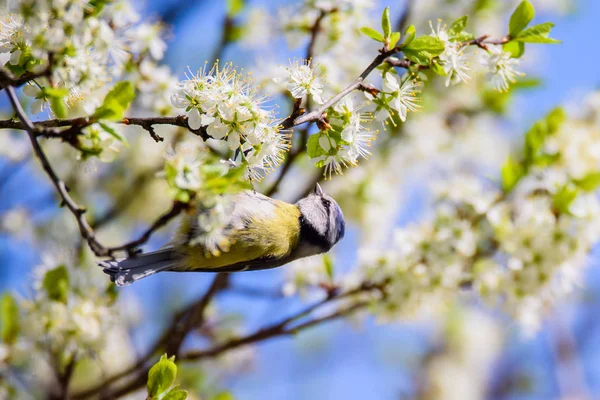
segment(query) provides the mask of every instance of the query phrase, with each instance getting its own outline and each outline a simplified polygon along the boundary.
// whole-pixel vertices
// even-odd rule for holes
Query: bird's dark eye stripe
[[[324,206],[327,210],[329,213],[330,206],[331,204],[329,200],[325,199],[322,200]]]

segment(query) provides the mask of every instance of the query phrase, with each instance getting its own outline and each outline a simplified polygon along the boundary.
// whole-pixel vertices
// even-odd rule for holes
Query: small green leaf
[[[591,172],[586,175],[582,178],[572,180],[577,187],[586,192],[593,192],[600,187],[600,172]]]
[[[552,135],[558,132],[561,127],[567,118],[566,113],[562,107],[557,107],[548,114],[545,119],[549,135]]]
[[[97,108],[92,116],[95,119],[118,120],[122,119],[125,111],[133,100],[135,96],[135,91],[131,82],[125,81],[117,83],[104,99],[103,104]]]
[[[167,394],[161,399],[164,400],[183,400],[187,399],[188,393],[188,392],[176,386],[167,392]]]
[[[19,309],[16,301],[10,293],[5,293],[0,300],[0,335],[3,342],[7,344],[13,344],[16,340],[18,336],[20,328],[19,325]]]
[[[390,38],[390,37],[392,30],[390,18],[390,8],[386,6],[382,14],[381,24],[383,33],[384,34],[384,38]]]
[[[458,35],[459,33],[463,32],[467,25],[468,20],[468,16],[466,15],[462,17],[453,22],[449,30],[450,33],[454,35]]]
[[[329,254],[325,254],[323,257],[325,271],[330,282],[333,282],[334,278],[334,264],[332,258]]]
[[[58,267],[47,271],[43,279],[42,285],[49,298],[55,301],[66,303],[68,297],[69,283],[69,278],[68,271],[65,265],[61,265]]]
[[[69,93],[66,88],[56,88],[46,87],[42,89],[41,96],[48,100],[52,111],[57,118],[65,118],[67,114],[67,110],[66,105],[64,99]]]
[[[503,45],[503,50],[506,52],[511,53],[511,57],[514,58],[519,58],[523,55],[525,50],[525,46],[524,43],[516,41],[509,41]]]
[[[360,29],[360,32],[369,37],[375,40],[383,43],[385,40],[381,33],[369,27],[365,26]]]
[[[166,392],[174,383],[177,373],[177,368],[174,362],[174,357],[170,358],[169,359],[165,353],[157,363],[153,365],[148,374],[147,389],[148,395],[150,398],[154,398]]]
[[[229,392],[222,392],[214,396],[213,400],[234,400],[234,395]]]
[[[393,32],[390,37],[389,42],[389,48],[392,49],[395,47],[399,40],[401,36],[400,32]]]
[[[502,187],[505,192],[510,192],[516,185],[525,174],[525,172],[522,165],[511,157],[509,157],[502,167],[501,170]]]
[[[469,33],[464,31],[459,33],[458,33],[454,36],[453,41],[458,42],[464,42],[469,41],[474,39],[476,37],[471,33]]]
[[[405,31],[405,39],[403,45],[403,46],[407,46],[415,39],[416,33],[416,29],[414,25],[410,25]]]
[[[120,134],[114,129],[108,125],[104,123],[100,122],[99,124],[101,128],[112,136],[119,141],[126,144],[128,143],[125,137]]]
[[[403,47],[402,51],[407,58],[412,61],[422,65],[429,65],[432,58],[441,54],[445,48],[444,42],[435,37],[429,36],[422,36],[415,39],[410,43]]]
[[[540,79],[536,78],[522,78],[524,79],[520,79],[512,85],[511,90],[520,90],[536,88],[540,87],[542,85],[542,81]]]
[[[242,39],[247,31],[246,27],[242,25],[238,25],[232,24],[226,28],[226,34],[225,32],[226,41],[229,42],[236,42]]]
[[[439,63],[434,61],[430,65],[431,70],[435,73],[442,76],[447,76],[447,74],[445,70]]]
[[[323,136],[319,133],[317,133],[312,135],[308,138],[307,145],[307,152],[310,158],[316,158],[325,155],[326,153],[319,143],[319,139]]]
[[[509,36],[513,38],[517,36],[531,21],[535,15],[535,10],[532,4],[529,1],[525,0],[520,3],[512,15],[510,19],[509,26]]]
[[[570,213],[569,207],[578,196],[578,192],[577,188],[570,188],[569,186],[565,185],[558,190],[554,195],[553,200],[553,206],[558,212],[567,214]]]
[[[227,15],[230,17],[234,17],[238,15],[243,9],[245,5],[245,0],[227,0]]]
[[[528,43],[551,44],[555,44],[562,43],[561,41],[549,37],[550,32],[554,26],[554,24],[550,22],[540,24],[536,25],[525,30],[518,34],[515,38],[516,41]]]

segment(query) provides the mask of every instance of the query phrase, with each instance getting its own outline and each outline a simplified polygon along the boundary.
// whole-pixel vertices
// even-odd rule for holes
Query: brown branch
[[[296,126],[308,122],[314,122],[322,119],[323,113],[329,108],[334,105],[344,97],[355,90],[361,87],[364,81],[373,70],[384,62],[389,57],[399,51],[399,48],[395,48],[390,50],[381,50],[380,53],[359,76],[357,79],[337,94],[327,101],[317,109],[301,116],[295,119],[293,125]]]
[[[294,334],[302,330],[352,313],[367,306],[369,302],[364,300],[358,301],[351,305],[343,307],[324,316],[318,317],[294,325],[294,323],[314,313],[315,311],[332,302],[347,298],[363,293],[367,293],[375,290],[379,291],[385,296],[384,289],[388,281],[378,284],[373,284],[366,282],[357,288],[343,293],[338,293],[334,290],[330,291],[328,296],[324,299],[280,321],[246,336],[232,339],[226,342],[208,349],[192,351],[182,354],[181,359],[191,361],[220,355],[228,351],[245,345],[254,343],[278,336]]]
[[[149,363],[156,354],[161,351],[179,358],[181,347],[188,334],[195,329],[201,327],[204,322],[206,309],[214,297],[222,290],[227,288],[229,276],[225,274],[217,274],[205,294],[198,300],[177,313],[172,323],[144,356],[136,364],[124,371],[110,377],[98,385],[83,392],[74,394],[71,398],[76,399],[83,399],[98,395],[107,399],[117,398],[145,386],[148,371],[150,367]],[[110,390],[109,385],[130,375],[134,375],[132,379],[119,388]]]
[[[39,72],[27,72],[22,75],[18,77],[15,76],[10,72],[0,67],[0,89],[11,87],[19,87],[28,82],[35,79],[43,77],[49,77],[51,74],[51,68],[52,62],[50,62],[48,67],[43,70]]]
[[[75,128],[78,130],[40,129],[35,134],[40,137],[51,138],[56,138],[65,140],[74,134],[79,134],[81,129],[97,122],[89,117],[81,117],[70,119],[54,119],[41,121],[33,123],[36,128],[61,128],[68,127],[72,129]],[[201,137],[205,140],[209,138],[205,129],[192,130],[187,123],[187,117],[182,115],[171,117],[128,117],[116,122],[125,125],[136,125],[146,129],[154,140],[159,141],[163,140],[154,131],[154,125],[168,125],[182,127],[187,129],[196,135]],[[26,128],[22,122],[13,119],[0,121],[0,129],[20,129],[25,130]]]
[[[38,138],[43,130],[31,122],[27,116],[18,100],[15,91],[11,85],[6,88],[9,100],[24,129],[26,130],[36,157],[40,160],[42,167],[54,185],[62,201],[62,205],[66,206],[76,219],[80,232],[81,236],[85,239],[92,250],[98,256],[108,256],[112,257],[116,252],[125,251],[130,254],[136,253],[138,247],[147,242],[155,231],[166,225],[169,221],[176,217],[184,208],[183,204],[175,202],[170,210],[161,216],[137,239],[120,246],[112,247],[106,247],[99,242],[96,237],[94,231],[85,218],[86,209],[76,203],[70,195],[64,181],[58,177],[44,151],[38,142]]]
[[[59,178],[50,163],[42,148],[37,140],[38,130],[25,114],[17,98],[13,87],[9,86],[6,89],[9,100],[19,119],[26,130],[35,154],[40,161],[44,170],[51,180],[62,200],[62,201],[76,218],[81,235],[85,238],[95,254],[101,253],[106,249],[97,240],[93,231],[84,217],[86,209],[78,205],[70,196],[64,181]]]

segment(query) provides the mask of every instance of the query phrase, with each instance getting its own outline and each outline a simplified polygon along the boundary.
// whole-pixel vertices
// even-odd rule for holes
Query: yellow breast
[[[229,250],[216,256],[211,256],[202,243],[191,245],[179,246],[183,257],[181,265],[178,269],[187,270],[220,268],[236,264],[263,258],[272,258],[279,259],[289,255],[298,244],[300,229],[300,212],[297,206],[280,201],[269,199],[262,196],[258,200],[269,202],[269,209],[257,203],[255,207],[246,203],[240,212],[240,207],[232,212],[231,230],[227,230],[226,238],[229,243]],[[181,232],[189,231],[189,222],[183,222]]]

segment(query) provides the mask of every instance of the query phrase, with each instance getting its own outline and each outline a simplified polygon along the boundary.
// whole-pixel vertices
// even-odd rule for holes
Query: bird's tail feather
[[[168,270],[173,267],[178,263],[178,259],[173,248],[165,248],[154,252],[148,253],[125,259],[105,261],[98,264],[102,268],[104,272],[110,275],[112,281],[119,286],[126,286],[138,280],[154,274],[158,272]]]

